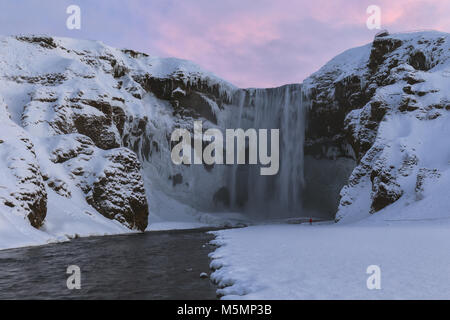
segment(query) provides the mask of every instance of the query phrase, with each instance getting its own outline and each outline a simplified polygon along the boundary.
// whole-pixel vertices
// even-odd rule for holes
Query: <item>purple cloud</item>
[[[450,23],[447,17],[450,10],[450,0],[401,0],[397,1],[377,0],[336,0],[332,1],[318,0],[313,1],[293,0],[232,0],[226,1],[204,0],[131,0],[126,2],[117,0],[80,1],[24,0],[3,2],[0,6],[0,26],[5,33],[46,33],[57,35],[101,40],[113,46],[128,47],[161,56],[172,56],[191,60],[222,77],[241,87],[266,87],[301,81],[333,57],[346,49],[370,42],[377,30],[368,30],[366,26],[366,8],[371,4],[379,5],[382,11],[382,26],[392,32],[421,29],[450,30]],[[65,28],[65,8],[71,4],[79,4],[82,10],[82,31],[70,31]]]

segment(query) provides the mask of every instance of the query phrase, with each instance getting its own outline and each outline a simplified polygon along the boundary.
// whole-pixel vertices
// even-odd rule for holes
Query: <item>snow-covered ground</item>
[[[369,224],[287,225],[276,225],[258,226],[213,232],[218,236],[214,243],[221,246],[209,255],[212,259],[211,266],[218,269],[210,276],[223,288],[217,291],[226,299],[450,299],[450,218],[444,218],[437,221],[405,222],[389,222]],[[365,272],[370,265],[378,265],[381,270],[381,290],[368,290],[366,282],[370,275]]]
[[[367,82],[374,91],[364,106],[358,105],[349,100],[344,109],[350,106],[355,108],[345,116],[345,132],[353,137],[352,152],[358,149],[358,143],[370,142],[370,148],[362,153],[355,169],[340,194],[340,203],[336,216],[338,223],[311,225],[269,225],[214,232],[217,237],[214,243],[220,246],[211,255],[211,267],[216,270],[210,277],[219,283],[218,293],[226,298],[261,299],[450,299],[450,142],[449,138],[450,104],[449,78],[450,66],[448,34],[436,32],[419,32],[404,34],[396,34],[376,39],[373,44],[349,50],[333,59],[317,72],[303,82],[303,89],[308,92],[318,92],[309,112],[324,113],[340,109],[336,92],[344,90],[347,96],[356,96],[362,92]],[[367,289],[367,268],[373,265],[381,267],[381,290]],[[381,105],[386,107],[378,124],[371,122]],[[351,90],[352,77],[357,80]],[[417,59],[423,57],[422,65]],[[338,82],[345,79],[344,84]]]
[[[450,181],[446,170],[440,180],[429,185],[426,193],[419,199],[406,195],[390,206],[364,219],[354,222],[349,222],[290,225],[265,225],[212,232],[216,235],[215,244],[220,246],[209,256],[212,258],[211,267],[217,270],[210,276],[224,288],[217,290],[226,299],[450,299],[450,195],[446,187]],[[372,265],[381,267],[381,290],[368,290],[366,283],[370,274],[366,274],[367,268]]]

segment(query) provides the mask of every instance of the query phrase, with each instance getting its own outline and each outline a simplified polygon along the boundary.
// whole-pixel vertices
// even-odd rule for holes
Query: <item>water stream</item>
[[[213,237],[204,230],[191,230],[187,231],[149,232],[142,234],[81,238],[65,243],[0,251],[0,299],[193,299],[216,299],[216,287],[207,279],[200,279],[200,273],[205,272],[209,274],[209,262],[208,253],[214,249],[207,244]],[[66,283],[69,276],[66,272],[68,265],[78,265],[81,270],[81,290],[68,290]]]

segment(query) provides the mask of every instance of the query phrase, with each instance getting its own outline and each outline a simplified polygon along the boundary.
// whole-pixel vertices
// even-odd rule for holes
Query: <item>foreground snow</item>
[[[450,219],[440,219],[439,223],[433,222],[400,222],[370,225],[364,224],[342,225],[338,224],[320,225],[269,225],[213,232],[217,237],[214,243],[221,246],[210,255],[212,259],[211,267],[217,269],[210,277],[219,283],[219,294],[224,295],[223,299],[450,299]],[[368,290],[366,283],[369,276],[366,272],[369,265],[378,265],[381,269],[381,290]]]

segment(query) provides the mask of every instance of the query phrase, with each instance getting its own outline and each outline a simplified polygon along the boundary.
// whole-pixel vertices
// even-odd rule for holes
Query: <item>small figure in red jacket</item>
[[[313,222],[311,217],[309,220],[310,225],[312,225],[312,221]]]

